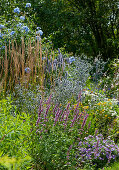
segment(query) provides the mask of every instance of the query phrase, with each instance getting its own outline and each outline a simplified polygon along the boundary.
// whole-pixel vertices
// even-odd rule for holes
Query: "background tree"
[[[42,29],[44,33],[43,36],[50,38],[53,42],[55,48],[64,47],[66,51],[76,53],[78,54],[83,53],[87,54],[89,56],[96,56],[100,53],[105,61],[109,58],[112,59],[118,57],[119,43],[119,25],[118,27],[119,19],[119,2],[116,0],[39,0],[18,0],[17,2],[13,0],[10,1],[6,0],[2,0],[0,6],[1,13],[8,19],[8,18],[12,17],[13,9],[16,6],[20,7],[24,12],[25,3],[29,2],[32,6],[32,10],[30,12],[30,16],[34,23]]]

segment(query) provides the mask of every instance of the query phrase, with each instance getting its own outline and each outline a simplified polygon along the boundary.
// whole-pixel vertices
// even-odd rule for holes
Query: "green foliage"
[[[30,122],[30,116],[25,113],[16,114],[16,112],[14,108],[15,107],[11,105],[11,103],[12,102],[9,97],[8,99],[4,99],[0,101],[0,120],[1,124],[0,131],[0,154],[1,158],[0,160],[0,164],[3,165],[8,168],[9,166],[9,169],[12,165],[14,167],[13,170],[16,166],[19,167],[25,167],[25,165],[30,166],[31,157],[29,157],[27,150],[28,144],[27,146],[27,141],[30,131],[31,127]],[[13,111],[14,109],[14,113]]]

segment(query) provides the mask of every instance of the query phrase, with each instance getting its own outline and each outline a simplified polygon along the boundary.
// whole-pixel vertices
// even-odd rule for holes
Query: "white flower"
[[[112,116],[116,116],[117,115],[116,111],[110,110]]]

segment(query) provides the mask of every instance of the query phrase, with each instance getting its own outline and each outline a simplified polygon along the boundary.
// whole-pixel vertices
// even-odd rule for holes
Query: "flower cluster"
[[[18,13],[19,14],[20,13],[20,9],[18,7],[14,9],[14,13]]]
[[[20,20],[24,21],[25,20],[25,16],[20,16]]]
[[[93,166],[94,164],[98,167],[103,167],[104,165],[104,163],[108,163],[112,162],[117,158],[119,158],[119,148],[114,142],[114,141],[109,138],[105,140],[102,134],[100,134],[96,136],[89,135],[89,136],[84,138],[84,140],[79,142],[77,150],[77,157],[80,164],[83,163],[85,164],[86,162],[88,163],[92,163]]]

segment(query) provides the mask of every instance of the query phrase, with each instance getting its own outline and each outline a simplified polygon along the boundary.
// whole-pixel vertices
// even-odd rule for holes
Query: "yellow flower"
[[[104,116],[107,117],[107,115]]]
[[[96,105],[101,105],[101,102],[100,102]]]
[[[109,104],[112,105],[111,101]]]
[[[85,106],[82,108],[87,109],[89,108],[89,106]]]
[[[107,102],[102,103],[105,105],[106,103]]]
[[[104,109],[101,111],[104,112]]]

